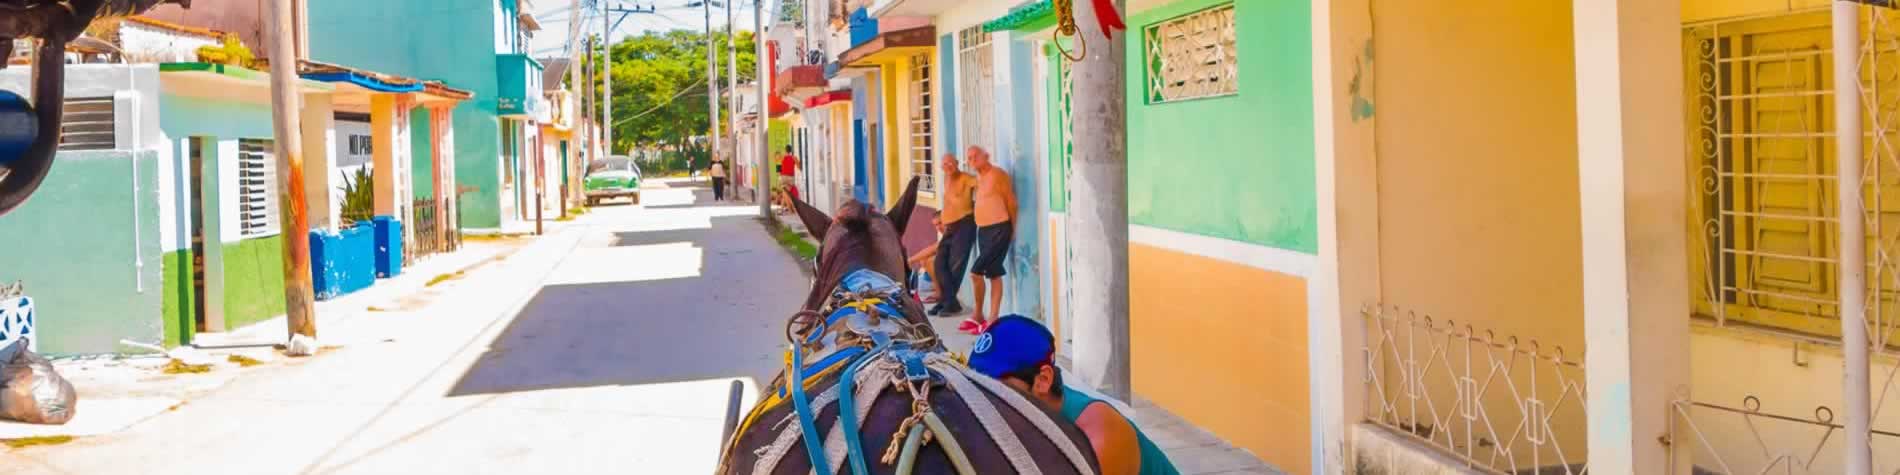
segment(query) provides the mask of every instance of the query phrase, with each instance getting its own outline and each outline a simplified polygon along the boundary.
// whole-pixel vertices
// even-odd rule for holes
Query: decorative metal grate
[[[1583,474],[1586,454],[1585,385],[1581,354],[1568,354],[1562,346],[1544,346],[1535,340],[1524,341],[1448,320],[1439,321],[1394,307],[1370,306],[1362,310],[1367,338],[1365,354],[1366,415],[1375,423],[1408,435],[1466,463],[1466,467],[1491,473]]]
[[[1742,474],[1747,473],[1824,474],[1843,473],[1839,462],[1844,426],[1835,420],[1835,412],[1827,406],[1816,406],[1811,416],[1800,417],[1775,414],[1762,409],[1763,402],[1759,397],[1750,395],[1741,400],[1741,408],[1680,399],[1672,404],[1675,417],[1670,418],[1670,445],[1672,449],[1690,450],[1689,460],[1670,456],[1670,473],[1684,473],[1676,470],[1677,463],[1689,463],[1694,473]],[[1874,473],[1900,474],[1900,432],[1875,427],[1872,431]]]
[[[994,65],[993,52],[990,46],[990,34],[982,32],[979,25],[958,31],[958,105],[959,129],[962,135],[960,143],[966,146],[978,146],[994,153]]]
[[[413,210],[413,227],[415,235],[413,247],[405,252],[405,259],[412,259],[440,252],[446,247],[438,230],[437,210],[436,201],[432,199],[417,199],[412,202]]]
[[[934,125],[931,118],[934,107],[931,74],[930,54],[918,54],[910,58],[910,79],[912,113],[909,126],[911,163],[913,175],[920,178],[920,190],[926,192],[936,191]]]
[[[1182,100],[1238,94],[1237,36],[1235,21],[1235,5],[1230,3],[1159,22],[1144,29],[1147,76],[1147,95],[1149,103],[1161,103]]]
[[[235,181],[238,227],[241,237],[257,237],[277,234],[280,230],[277,164],[273,153],[274,141],[265,139],[239,139]]]

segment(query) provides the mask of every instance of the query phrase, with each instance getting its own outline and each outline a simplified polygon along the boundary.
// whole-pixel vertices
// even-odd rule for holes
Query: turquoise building
[[[473,98],[451,111],[454,140],[453,174],[460,188],[459,221],[466,230],[501,230],[521,221],[523,211],[531,212],[526,161],[539,139],[534,117],[546,111],[545,101],[541,97],[541,65],[527,56],[528,40],[538,27],[526,14],[526,0],[493,0],[486,2],[435,2],[372,0],[331,0],[309,3],[310,54],[313,60],[348,65],[425,80],[441,81],[472,92]],[[427,141],[415,141],[414,187],[420,195],[432,188]],[[410,114],[412,133],[428,137],[431,112],[419,108]]]

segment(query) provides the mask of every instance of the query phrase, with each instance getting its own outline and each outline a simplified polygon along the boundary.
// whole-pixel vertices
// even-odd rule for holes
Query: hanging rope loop
[[[1074,0],[1052,0],[1058,20],[1054,46],[1063,57],[1071,62],[1080,62],[1086,56],[1087,42],[1079,33],[1079,28],[1076,21],[1073,5]],[[1077,45],[1077,49],[1073,52],[1063,46],[1061,41],[1063,37],[1073,38]]]

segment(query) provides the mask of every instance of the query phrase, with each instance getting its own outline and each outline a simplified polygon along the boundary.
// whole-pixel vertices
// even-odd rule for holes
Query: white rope
[[[882,360],[861,368],[854,379],[857,386],[854,397],[856,420],[858,427],[852,429],[861,437],[863,425],[867,422],[869,412],[875,401],[890,384],[896,368],[894,364],[885,364],[890,360]],[[848,448],[844,439],[842,419],[838,423],[834,423],[824,442],[824,446],[827,460],[833,460],[847,466],[846,453]],[[866,384],[865,379],[871,380]]]
[[[783,425],[777,438],[760,452],[755,452],[760,456],[755,463],[753,474],[767,474],[772,473],[785,456],[791,449],[792,445],[802,434],[802,428],[796,424],[785,425],[783,420],[775,426]],[[839,398],[839,387],[835,384],[812,401],[811,408],[816,413],[822,413],[823,409]],[[787,420],[795,416],[788,414]]]

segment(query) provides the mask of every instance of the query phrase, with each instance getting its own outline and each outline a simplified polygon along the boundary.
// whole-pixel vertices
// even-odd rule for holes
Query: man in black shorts
[[[1004,291],[1003,281],[1009,249],[1012,244],[1017,203],[1010,175],[1005,171],[993,165],[987,152],[980,147],[971,146],[966,153],[971,164],[977,173],[977,185],[974,197],[974,216],[977,227],[977,243],[979,254],[971,269],[975,302],[975,314],[959,326],[960,331],[979,335],[1000,312]],[[989,297],[987,312],[984,305],[986,293]]]

